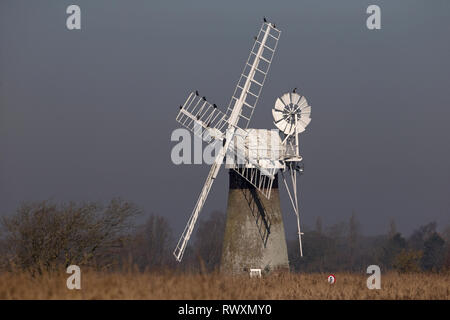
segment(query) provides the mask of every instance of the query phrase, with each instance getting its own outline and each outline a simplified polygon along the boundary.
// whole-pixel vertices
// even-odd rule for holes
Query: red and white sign
[[[331,274],[328,276],[328,283],[330,284],[334,284],[336,281],[336,279],[335,275]]]

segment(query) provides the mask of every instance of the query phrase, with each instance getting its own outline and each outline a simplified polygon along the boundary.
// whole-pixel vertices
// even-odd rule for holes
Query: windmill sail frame
[[[264,21],[250,53],[228,107],[226,114],[221,112],[207,101],[196,94],[191,93],[179,112],[176,120],[207,142],[214,139],[224,141],[208,176],[192,213],[173,253],[177,260],[181,261],[183,255],[199,214],[205,202],[214,181],[229,149],[234,150],[237,157],[259,169],[260,175],[260,180],[268,178],[271,188],[274,174],[269,171],[251,158],[245,147],[237,146],[233,143],[235,135],[244,137],[248,134],[246,130],[258,100],[273,58],[281,32],[274,25]],[[257,187],[265,196],[270,196],[270,189],[267,193],[265,185]],[[255,184],[259,181],[253,179],[236,170],[240,174],[251,183]]]
[[[281,33],[282,32],[268,22],[264,22],[260,30],[249,55],[228,106],[226,115],[230,116],[244,92],[244,98],[242,102],[242,108],[239,113],[239,118],[236,124],[245,129],[247,128],[259,98],[273,59]],[[250,86],[244,86],[250,81]]]
[[[269,199],[273,182],[277,168],[273,165],[269,167],[263,165],[262,162],[273,161],[269,158],[259,159],[254,156],[245,142],[249,134],[249,131],[233,125],[229,120],[227,115],[216,108],[209,102],[191,92],[185,102],[182,106],[176,118],[179,123],[192,132],[198,137],[208,143],[218,140],[223,141],[230,126],[234,129],[234,134],[227,151],[227,158],[236,158],[236,166],[232,168],[244,178],[266,197]],[[249,166],[259,170],[250,170]]]

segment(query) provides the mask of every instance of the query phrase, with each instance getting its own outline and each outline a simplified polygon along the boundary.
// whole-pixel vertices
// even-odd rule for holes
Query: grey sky
[[[276,22],[282,33],[277,52],[251,124],[255,128],[273,128],[270,111],[276,98],[294,87],[307,97],[312,107],[312,122],[301,138],[301,151],[305,160],[305,173],[300,182],[302,219],[311,226],[319,215],[326,225],[348,218],[355,211],[366,234],[385,233],[390,218],[395,218],[400,231],[408,233],[419,225],[435,220],[441,226],[450,224],[450,135],[449,131],[450,105],[450,2],[445,0],[423,1],[102,1],[40,1],[2,0],[0,8],[0,212],[11,212],[23,200],[107,200],[116,195],[134,201],[146,211],[167,216],[178,234],[186,222],[209,170],[207,165],[172,165],[169,153],[175,143],[169,141],[171,133],[178,125],[175,119],[180,104],[191,90],[197,90],[225,110],[264,15]],[[206,216],[213,210],[226,208],[228,176],[222,169],[201,216]],[[82,11],[82,31],[68,31],[65,26],[68,4],[78,4]],[[368,4],[379,4],[382,11],[382,30],[370,32],[365,25]],[[283,206],[288,234],[295,232],[294,218],[285,196]]]

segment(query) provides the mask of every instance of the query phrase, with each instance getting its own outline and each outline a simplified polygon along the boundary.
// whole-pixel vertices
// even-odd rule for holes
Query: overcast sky
[[[114,195],[133,201],[147,212],[166,216],[174,226],[176,237],[182,229],[195,203],[209,169],[208,165],[174,165],[169,157],[175,142],[170,141],[171,132],[179,126],[175,119],[179,107],[191,90],[197,90],[224,111],[228,103],[263,17],[267,16],[283,33],[250,127],[273,129],[271,110],[277,97],[295,87],[307,97],[312,107],[312,122],[301,136],[301,150],[305,163],[305,172],[299,183],[302,221],[311,227],[319,215],[326,226],[348,218],[355,211],[365,234],[386,233],[390,219],[394,218],[400,231],[407,234],[420,225],[435,220],[442,227],[450,224],[450,2],[446,0],[422,1],[176,1],[46,1],[1,0],[0,5],[0,213],[10,213],[23,201],[110,200]],[[212,210],[226,210],[228,182],[227,171],[222,168],[201,215],[206,218]],[[74,3],[81,7],[81,31],[69,31],[66,27],[66,7]],[[371,3],[381,6],[381,30],[369,31],[366,26],[366,9]],[[286,228],[289,236],[295,233],[294,216],[282,188]]]

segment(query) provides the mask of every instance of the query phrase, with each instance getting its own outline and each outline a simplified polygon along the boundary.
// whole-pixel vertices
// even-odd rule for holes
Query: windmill
[[[259,98],[282,32],[265,19],[254,43],[226,112],[221,112],[216,105],[209,102],[196,91],[191,92],[179,111],[176,120],[208,143],[213,142],[220,143],[216,156],[192,213],[173,253],[177,261],[181,261],[199,214],[222,164],[226,159],[226,168],[230,169],[230,187],[222,264],[222,268],[238,272],[252,267],[269,269],[288,268],[287,252],[278,193],[278,172],[280,172],[296,215],[300,250],[302,254],[297,188],[297,175],[303,171],[302,158],[299,153],[298,135],[309,124],[311,108],[304,97],[294,91],[283,95],[277,99],[273,110],[274,124],[280,130],[249,129],[248,126]]]

